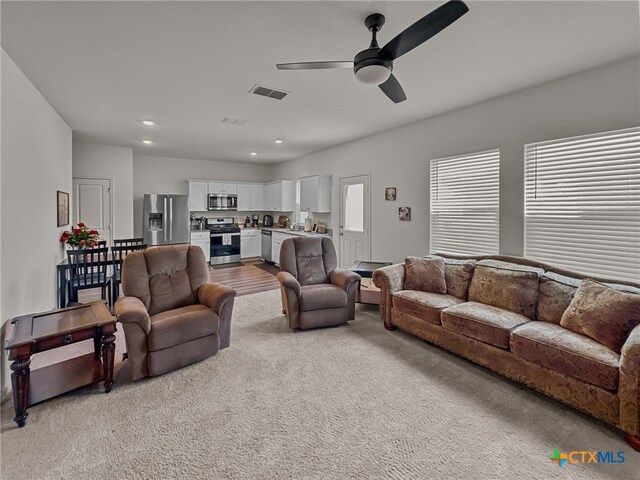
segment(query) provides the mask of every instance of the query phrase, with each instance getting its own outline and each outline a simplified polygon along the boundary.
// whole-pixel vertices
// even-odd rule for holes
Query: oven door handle
[[[226,234],[211,234],[210,238],[220,238],[227,235],[234,236],[240,236],[240,233],[230,233]]]

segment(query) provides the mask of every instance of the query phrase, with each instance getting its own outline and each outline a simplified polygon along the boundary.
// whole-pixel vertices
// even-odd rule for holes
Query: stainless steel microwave
[[[237,211],[237,194],[208,194],[208,210],[213,211]]]

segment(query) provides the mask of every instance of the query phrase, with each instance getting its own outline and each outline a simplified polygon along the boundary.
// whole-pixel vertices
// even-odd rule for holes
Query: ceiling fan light
[[[372,85],[379,85],[385,82],[389,78],[391,74],[391,70],[385,66],[381,65],[376,65],[374,64],[361,67],[355,73],[357,79],[362,83]]]

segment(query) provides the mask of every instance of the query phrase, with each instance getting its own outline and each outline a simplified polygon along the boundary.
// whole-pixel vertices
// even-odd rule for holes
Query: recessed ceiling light
[[[142,120],[142,123],[147,126],[151,126],[155,125],[155,122],[150,120]]]
[[[257,152],[250,152],[250,155],[253,156],[257,156]]]
[[[143,142],[141,143],[148,144],[146,145],[151,144],[154,143],[151,140],[145,139],[141,141]]]
[[[276,139],[275,138],[274,143],[278,144],[282,144],[283,142],[283,140],[281,139]]]

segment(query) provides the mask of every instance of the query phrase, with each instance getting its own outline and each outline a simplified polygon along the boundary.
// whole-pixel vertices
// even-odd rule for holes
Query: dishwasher
[[[266,262],[273,263],[272,256],[272,231],[263,229],[261,232],[261,255],[262,259]]]

